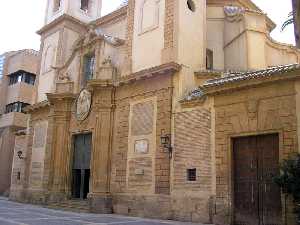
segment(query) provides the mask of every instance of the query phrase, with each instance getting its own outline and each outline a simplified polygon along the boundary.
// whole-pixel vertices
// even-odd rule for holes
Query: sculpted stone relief
[[[86,119],[89,114],[92,102],[92,96],[90,92],[88,90],[84,89],[80,92],[80,93],[77,99],[76,104],[76,116],[77,120],[82,121]]]

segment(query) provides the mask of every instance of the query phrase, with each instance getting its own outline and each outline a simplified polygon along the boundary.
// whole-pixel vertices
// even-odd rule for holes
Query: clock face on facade
[[[88,90],[84,89],[80,92],[80,93],[77,99],[76,104],[76,116],[77,120],[81,121],[85,120],[88,116],[91,108],[92,99],[92,95],[91,94]]]

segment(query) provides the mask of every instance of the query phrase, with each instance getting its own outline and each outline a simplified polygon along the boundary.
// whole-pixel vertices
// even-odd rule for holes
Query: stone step
[[[89,208],[89,204],[88,201],[80,200],[67,200],[69,201],[64,201],[57,203],[52,203],[47,206],[48,208],[55,209],[59,209],[67,211],[80,212],[86,212],[84,213],[90,212]]]

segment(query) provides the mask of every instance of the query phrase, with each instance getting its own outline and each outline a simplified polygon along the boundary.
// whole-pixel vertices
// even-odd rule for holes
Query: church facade
[[[294,224],[291,200],[286,198],[272,181],[272,176],[279,173],[279,162],[299,152],[299,102],[300,51],[292,46],[278,43],[268,36],[276,25],[260,9],[249,0],[132,0],[108,15],[101,17],[101,0],[48,0],[44,27],[37,32],[41,35],[41,62],[35,104],[27,107],[26,111],[30,116],[26,132],[21,133],[16,140],[14,168],[22,171],[23,176],[20,182],[13,182],[17,179],[13,173],[10,198],[19,201],[48,204],[53,204],[75,199],[87,201],[91,212],[120,214],[206,223],[227,224]]]

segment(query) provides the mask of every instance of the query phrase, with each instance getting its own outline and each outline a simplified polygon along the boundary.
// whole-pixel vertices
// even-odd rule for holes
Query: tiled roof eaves
[[[296,70],[300,70],[300,64],[289,64],[291,65],[287,65],[272,67],[262,70],[252,71],[241,73],[232,73],[226,76],[221,78],[213,79],[206,81],[203,86],[205,89],[207,88],[225,85],[225,84],[238,82],[247,80],[270,77],[275,75],[279,75],[285,73],[292,72]]]

